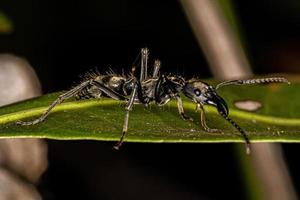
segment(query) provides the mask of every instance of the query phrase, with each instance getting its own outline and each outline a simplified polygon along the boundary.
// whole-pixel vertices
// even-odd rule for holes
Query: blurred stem
[[[227,79],[244,78],[253,75],[238,36],[238,28],[236,19],[230,5],[230,0],[226,1],[222,0],[217,1],[209,0],[181,0],[182,6],[199,43],[207,59],[213,74],[217,79]],[[240,155],[241,164],[244,168],[245,178],[247,181],[247,186],[251,199],[296,199],[297,197],[292,184],[281,150],[280,144],[252,144],[252,154],[248,159],[244,152]],[[227,15],[224,14],[224,10],[221,9],[221,5],[224,8]]]
[[[252,73],[245,55],[239,40],[230,28],[228,23],[219,11],[218,5],[215,5],[216,1],[206,0],[181,0],[183,7],[198,41],[210,65],[211,70],[216,79],[231,79],[251,76]]]
[[[244,147],[243,145],[235,145],[236,153],[237,151],[238,162],[240,163],[241,167],[241,172],[245,181],[245,185],[246,187],[245,191],[247,195],[248,199],[258,200],[260,199],[264,199],[264,195],[262,182],[260,182],[253,168],[253,162],[250,158],[249,156],[245,156],[245,152]],[[253,156],[253,151],[252,154]]]
[[[240,157],[243,168],[250,172],[245,177],[248,182],[248,191],[249,196],[253,199],[264,199],[277,200],[288,199],[290,200],[297,199],[297,196],[291,181],[289,173],[287,169],[286,164],[283,157],[281,145],[275,144],[259,143],[261,144],[254,144],[251,157],[246,157],[242,155]],[[259,192],[261,189],[263,197],[258,198],[252,193]],[[252,184],[251,181],[253,178],[253,174],[258,178],[255,178],[257,182],[256,184]],[[258,186],[261,188],[254,188]]]

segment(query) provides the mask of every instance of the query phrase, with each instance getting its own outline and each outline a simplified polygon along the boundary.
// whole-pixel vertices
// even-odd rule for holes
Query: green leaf
[[[0,109],[0,138],[30,137],[39,138],[64,139],[89,139],[113,141],[119,140],[123,124],[125,103],[106,98],[98,100],[92,100],[76,101],[73,99],[56,107],[44,122],[30,126],[19,126],[14,123],[18,120],[29,120],[37,117],[43,113],[51,102],[54,101],[59,94],[55,93],[46,95],[30,100],[7,106]],[[247,133],[251,141],[256,141],[263,142],[267,141],[278,142],[300,142],[300,104],[299,100],[300,83],[288,85],[286,84],[278,84],[254,86],[230,86],[222,88],[219,93],[228,103],[230,110],[229,116],[239,124]],[[220,129],[224,133],[208,133],[203,130],[200,125],[199,118],[200,113],[195,110],[195,104],[188,99],[184,98],[184,106],[186,114],[194,118],[194,122],[182,120],[177,112],[176,101],[172,101],[165,106],[161,107],[153,105],[146,108],[141,105],[135,105],[130,114],[128,134],[124,140],[138,142],[244,142],[238,131],[219,115],[213,107],[205,106],[207,117],[207,123],[209,127]],[[234,107],[234,102],[238,100],[244,100],[249,99],[259,101],[263,105],[261,109],[255,112],[250,112],[239,110]]]

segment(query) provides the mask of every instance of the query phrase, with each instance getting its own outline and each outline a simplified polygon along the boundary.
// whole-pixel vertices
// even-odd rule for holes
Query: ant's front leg
[[[200,110],[200,118],[201,124],[203,128],[206,132],[213,133],[222,133],[222,131],[218,129],[213,129],[208,127],[206,123],[205,111],[203,105],[199,103],[197,104],[197,108],[201,109]]]
[[[193,118],[189,117],[190,116],[185,115],[183,107],[183,104],[181,99],[179,95],[176,95],[177,103],[178,111],[182,118],[182,119],[187,120],[193,121]]]

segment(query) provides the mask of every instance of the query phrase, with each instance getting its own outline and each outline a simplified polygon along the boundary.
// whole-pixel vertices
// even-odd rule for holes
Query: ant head
[[[187,81],[183,89],[183,93],[189,98],[193,100],[196,104],[206,104],[211,105],[217,108],[218,112],[223,114],[228,115],[228,108],[226,103],[223,98],[219,96],[216,92],[216,89],[212,86],[206,83],[199,80],[194,79],[190,79],[192,80]]]

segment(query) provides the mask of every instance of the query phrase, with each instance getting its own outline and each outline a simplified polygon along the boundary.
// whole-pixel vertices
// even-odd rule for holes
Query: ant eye
[[[201,93],[199,89],[195,89],[194,92],[196,96],[200,96]]]

